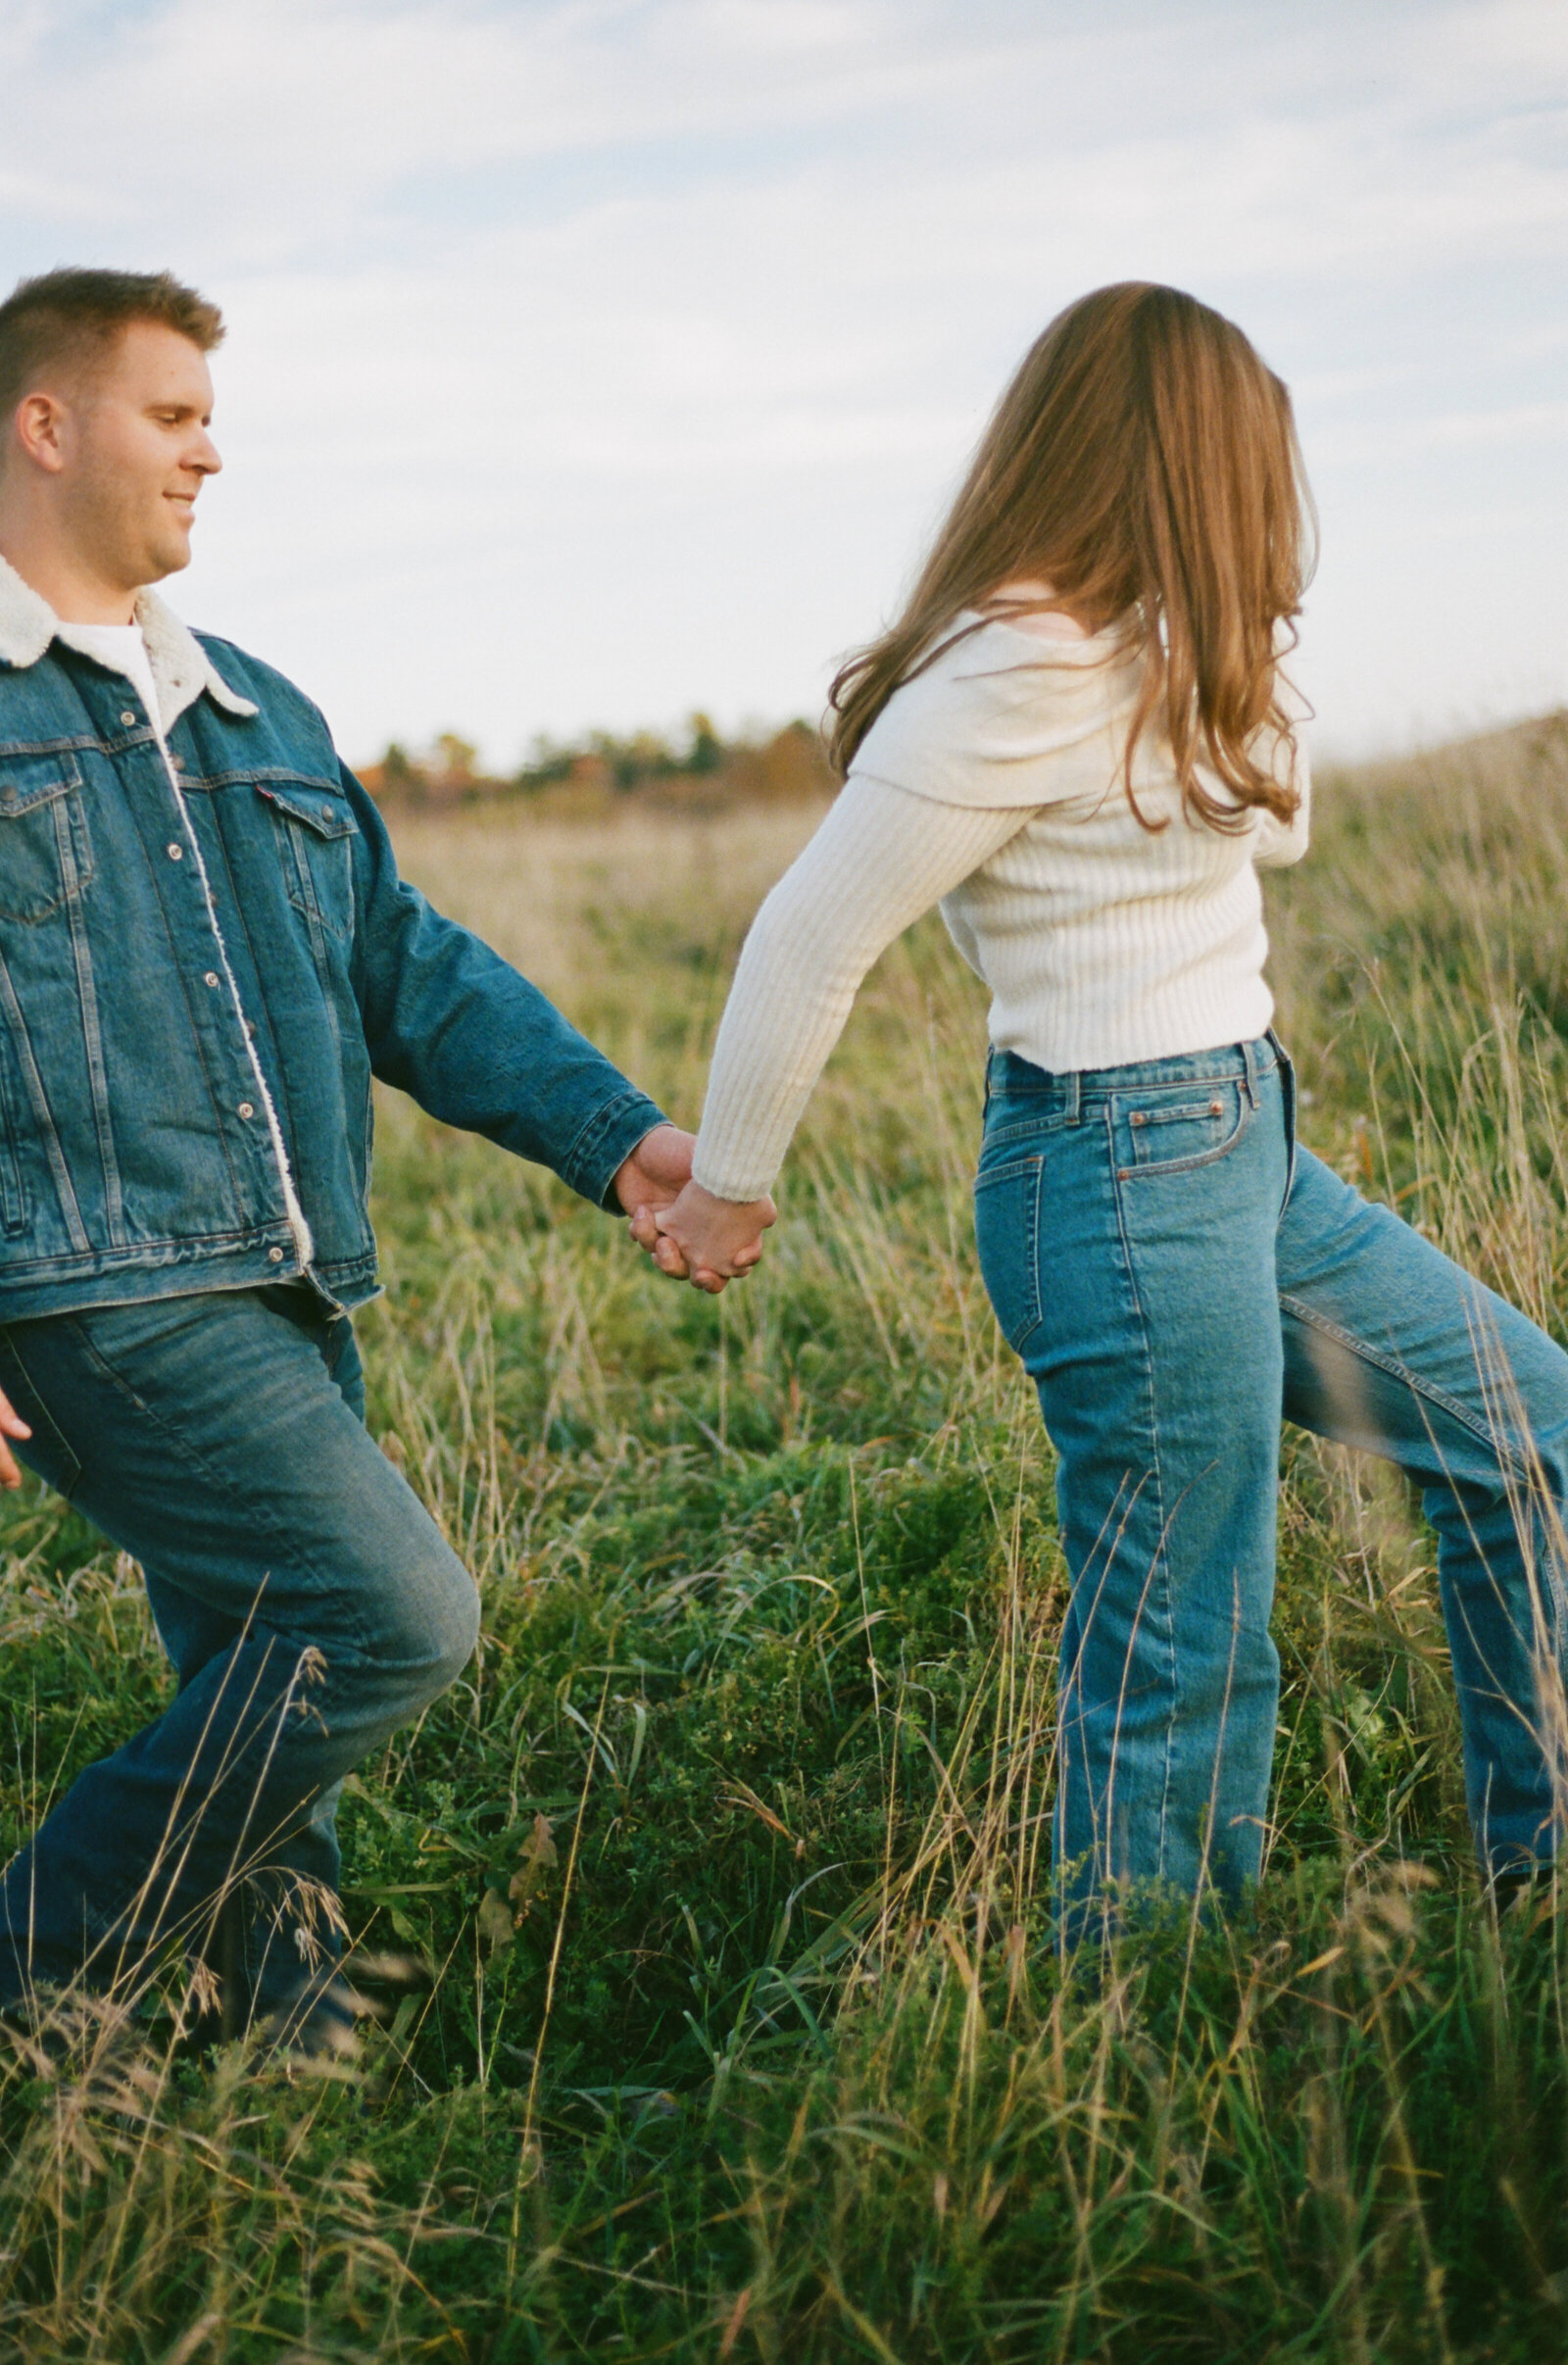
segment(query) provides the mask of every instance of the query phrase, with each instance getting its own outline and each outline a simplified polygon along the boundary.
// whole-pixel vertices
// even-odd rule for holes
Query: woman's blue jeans
[[[0,1885],[0,2004],[47,1982],[132,1994],[165,1952],[212,1950],[217,1913],[232,1899],[242,2012],[287,2008],[337,1957],[335,1807],[344,1775],[455,1679],[475,1644],[478,1601],[472,1581],[410,1488],[368,1434],[353,1326],[297,1286],[194,1296],[39,1319],[0,1329],[0,1385],[34,1431],[19,1454],[142,1564],[152,1610],[179,1686],[166,1711],[109,1757],[84,1769],[8,1868]]]
[[[1295,1141],[1290,1063],[1273,1036],[1232,1048],[1094,1072],[1049,1075],[1015,1055],[993,1052],[975,1207],[981,1266],[1001,1326],[1035,1381],[1056,1457],[1059,1527],[1072,1584],[1061,1646],[1056,1865],[1069,1900],[1144,1881],[1233,1895],[1257,1876],[1265,1834],[1279,1665],[1271,1635],[1280,1419],[1390,1459],[1416,1481],[1438,1541],[1438,1573],[1461,1717],[1468,1806],[1484,1868],[1494,1878],[1551,1860],[1568,1807],[1568,1747],[1563,1679],[1568,1632],[1568,1356],[1527,1318],[1464,1272],[1387,1207],[1369,1204]]]

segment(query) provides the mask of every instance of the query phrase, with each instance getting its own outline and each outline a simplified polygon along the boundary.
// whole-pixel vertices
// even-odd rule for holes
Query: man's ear
[[[23,398],[13,418],[13,434],[22,451],[32,464],[50,473],[59,473],[65,465],[64,433],[68,407],[58,396],[37,390]]]

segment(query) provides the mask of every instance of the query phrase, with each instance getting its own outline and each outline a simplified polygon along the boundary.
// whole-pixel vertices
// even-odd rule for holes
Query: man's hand
[[[729,1279],[743,1276],[760,1258],[760,1233],[777,1219],[771,1199],[743,1204],[718,1200],[690,1179],[695,1137],[668,1124],[651,1130],[616,1173],[612,1188],[629,1216],[632,1236],[669,1277],[687,1279],[709,1294],[719,1295]]]
[[[666,1123],[654,1127],[615,1172],[612,1186],[624,1212],[632,1219],[632,1233],[642,1246],[651,1247],[654,1234],[652,1213],[672,1204],[690,1178],[695,1136]]]
[[[746,1204],[719,1199],[692,1179],[669,1207],[652,1212],[650,1220],[656,1238],[646,1242],[662,1269],[673,1277],[689,1279],[699,1288],[717,1296],[731,1278],[743,1277],[761,1257],[761,1234],[776,1221],[776,1209],[770,1196]]]
[[[16,1412],[4,1394],[0,1392],[0,1487],[14,1491],[22,1485],[22,1472],[6,1442],[6,1438],[28,1439],[32,1434],[30,1427]]]

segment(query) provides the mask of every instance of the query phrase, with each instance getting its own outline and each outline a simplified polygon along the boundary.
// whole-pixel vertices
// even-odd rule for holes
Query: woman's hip
[[[983,1275],[1004,1333],[1039,1377],[1042,1360],[1114,1355],[1119,1344],[1185,1360],[1213,1355],[1226,1345],[1226,1324],[1266,1319],[1276,1335],[1272,1246],[1290,1177],[1292,1109],[1288,1065],[1275,1039],[1111,1069],[1052,1077],[1011,1054],[992,1054],[983,1143],[975,1191],[977,1239]]]

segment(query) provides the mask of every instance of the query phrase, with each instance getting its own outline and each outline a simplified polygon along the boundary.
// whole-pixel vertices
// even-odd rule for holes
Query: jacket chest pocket
[[[92,855],[82,798],[82,774],[74,757],[66,753],[22,757],[0,753],[0,917],[33,925],[81,896],[92,878]]]
[[[271,808],[288,898],[311,925],[343,942],[353,935],[355,910],[353,848],[360,831],[340,793],[300,783],[284,787],[258,784],[258,793]]]

